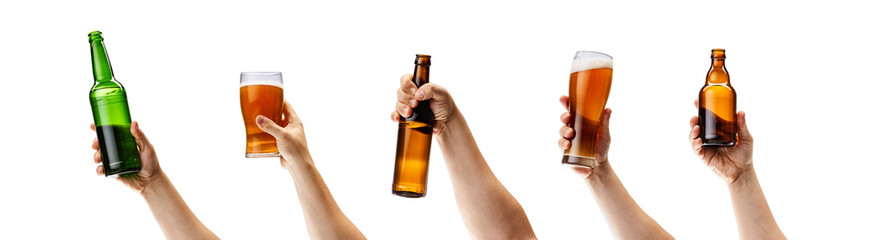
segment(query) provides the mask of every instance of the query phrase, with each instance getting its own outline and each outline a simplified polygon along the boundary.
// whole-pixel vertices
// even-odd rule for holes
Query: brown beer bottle
[[[427,177],[431,143],[434,124],[434,116],[430,108],[429,100],[419,102],[412,112],[411,116],[401,118],[399,126],[392,193],[399,196],[414,198],[424,197],[426,192]],[[412,80],[418,88],[429,82],[430,55],[416,54],[415,68]]]
[[[726,147],[735,145],[736,141],[736,93],[734,89],[730,84],[729,75],[724,65],[725,57],[725,49],[712,49],[712,64],[707,76],[705,84],[699,93],[699,115],[700,137],[703,141],[703,146]]]

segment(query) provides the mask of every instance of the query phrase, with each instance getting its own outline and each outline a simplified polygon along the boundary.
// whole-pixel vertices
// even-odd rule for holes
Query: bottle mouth
[[[426,54],[416,54],[415,64],[418,65],[430,66],[430,60],[431,56]]]
[[[102,40],[102,33],[99,31],[93,31],[88,34],[89,40],[89,42],[91,42],[95,40]]]
[[[725,57],[725,50],[721,48],[715,48],[710,51],[712,51],[711,58],[715,58],[724,59]]]

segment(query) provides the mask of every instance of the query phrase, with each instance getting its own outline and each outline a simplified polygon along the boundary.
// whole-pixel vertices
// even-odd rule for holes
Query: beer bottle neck
[[[104,45],[102,37],[99,32],[95,33],[89,34],[89,39],[91,46],[91,52],[92,64],[94,79],[97,82],[104,82],[113,80],[113,75],[107,52]]]
[[[712,58],[712,68],[721,68],[721,70],[724,66],[724,63],[725,59],[723,58]]]
[[[725,68],[724,62],[725,58],[712,58],[712,65],[710,70],[708,74],[707,81],[710,84],[729,84],[729,77],[728,73]]]
[[[427,65],[423,65],[417,64],[414,71],[413,80],[417,87],[420,87],[425,84],[429,82],[429,66]]]

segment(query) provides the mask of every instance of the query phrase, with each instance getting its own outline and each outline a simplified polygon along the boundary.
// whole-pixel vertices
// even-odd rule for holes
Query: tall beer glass
[[[256,116],[262,115],[280,124],[283,105],[283,87],[282,76],[280,72],[242,72],[240,79],[240,100],[242,113],[246,130],[246,148],[245,157],[250,158],[273,157],[280,157],[275,138],[269,134],[260,130],[256,124]]]
[[[575,134],[570,147],[565,152],[562,160],[563,164],[579,167],[593,168],[596,161],[595,156],[598,145],[598,128],[603,110],[609,95],[612,79],[612,57],[603,53],[588,51],[578,51],[574,58],[571,71],[569,85],[569,110],[571,117],[570,127],[574,128]]]

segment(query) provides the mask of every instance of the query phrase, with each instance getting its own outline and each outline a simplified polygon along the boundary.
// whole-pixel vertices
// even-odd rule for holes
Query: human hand
[[[408,117],[413,113],[413,109],[419,105],[421,101],[429,100],[428,104],[434,115],[435,125],[433,130],[437,137],[448,121],[455,118],[457,114],[457,109],[452,98],[446,89],[438,85],[430,83],[425,84],[417,89],[416,85],[412,80],[413,75],[406,74],[401,77],[400,87],[397,91],[397,96],[396,109],[391,115],[392,121],[399,122],[401,117]]]
[[[601,167],[607,164],[608,158],[608,152],[611,140],[609,129],[609,123],[612,112],[611,108],[606,108],[602,111],[598,134],[597,150],[595,156],[596,160],[595,165],[591,168],[571,166],[573,170],[585,178],[600,170]],[[560,120],[565,125],[560,128],[560,139],[558,143],[559,147],[563,150],[570,148],[571,144],[571,140],[576,136],[574,129],[570,126],[572,119],[570,112],[566,111],[561,115]],[[569,108],[569,96],[560,96],[560,102],[567,111]]]
[[[282,167],[288,169],[294,165],[301,163],[312,163],[302,124],[296,113],[288,101],[284,101],[282,120],[280,122],[281,126],[264,116],[260,115],[256,117],[256,124],[261,130],[273,136],[277,141],[276,143],[281,155],[280,162]]]
[[[140,129],[138,122],[134,121],[131,125],[130,131],[134,138],[139,151],[139,155],[142,166],[140,172],[136,174],[125,176],[119,176],[117,179],[132,189],[138,192],[143,192],[149,185],[163,174],[159,165],[156,153],[152,145]],[[99,140],[95,138],[92,144],[92,149],[96,150],[93,158],[94,163],[98,164],[96,171],[98,175],[104,176],[104,168],[101,162],[101,155],[99,149]],[[93,132],[96,129],[94,124],[91,124],[90,127]]]
[[[698,124],[699,120],[698,116],[693,116],[689,122],[691,129],[689,137],[692,147],[697,156],[719,176],[725,180],[728,185],[736,181],[742,174],[752,169],[752,153],[753,139],[746,125],[746,116],[745,112],[741,111],[737,113],[737,141],[735,145],[731,147],[703,147],[703,140],[699,137],[701,128]],[[698,99],[694,103],[698,110]]]

